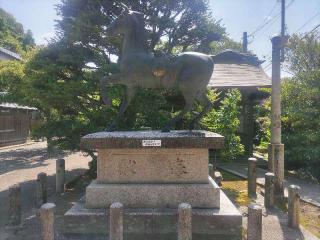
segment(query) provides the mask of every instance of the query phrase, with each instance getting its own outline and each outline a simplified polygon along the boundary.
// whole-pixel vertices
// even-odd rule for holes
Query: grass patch
[[[223,177],[222,188],[227,196],[231,199],[232,202],[239,206],[246,206],[251,202],[249,197],[248,196],[247,185],[247,181],[232,174],[223,171],[222,174]]]
[[[307,203],[301,202],[300,203],[300,207],[301,211],[300,218],[300,224],[316,236],[320,238],[320,208],[314,206]]]
[[[245,181],[244,179],[237,176],[231,173],[221,170],[219,170],[222,175],[223,179],[223,181]]]

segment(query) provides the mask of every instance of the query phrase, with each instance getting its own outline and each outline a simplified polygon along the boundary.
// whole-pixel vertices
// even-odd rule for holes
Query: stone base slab
[[[176,208],[181,202],[186,202],[197,208],[219,208],[220,204],[220,188],[210,176],[209,179],[209,183],[203,184],[100,184],[94,181],[86,188],[86,208],[104,208],[108,207],[115,202],[121,202],[126,208]]]
[[[163,149],[159,148],[153,149],[132,149],[98,149],[97,182],[102,183],[208,183],[208,149],[195,148],[187,149]]]
[[[242,216],[235,206],[231,202],[221,190],[220,199],[220,209],[201,209],[193,208],[192,217],[192,224],[193,240],[215,239],[216,240],[240,240],[242,229]],[[177,209],[160,209],[156,208],[130,209],[126,208],[124,212],[124,240],[150,239],[157,240],[177,240],[177,226],[178,216]],[[83,201],[77,203],[64,215],[63,222],[61,227],[65,235],[78,237],[83,236],[88,236],[88,239],[97,239],[108,236],[109,230],[109,211],[105,209],[87,209]]]

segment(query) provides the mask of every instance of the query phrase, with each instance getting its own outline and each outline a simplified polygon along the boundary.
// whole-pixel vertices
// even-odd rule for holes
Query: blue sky
[[[270,38],[274,35],[279,33],[280,29],[280,18],[275,18],[280,12],[280,2],[277,0],[209,0],[210,5],[215,19],[222,19],[222,23],[226,28],[231,38],[241,42],[243,31],[247,31],[250,35],[260,25],[267,21],[271,22],[262,30],[254,34],[254,38],[250,37],[250,42],[249,49],[256,53],[262,60],[265,56],[268,61],[271,51],[271,45]],[[38,44],[46,43],[46,39],[50,39],[54,34],[54,22],[57,17],[55,7],[61,0],[0,0],[0,6],[15,16],[17,20],[23,24],[25,29],[31,29]],[[304,32],[310,31],[315,26],[320,23],[320,0],[286,0],[290,6],[287,10],[287,26],[289,35],[295,32],[307,22],[306,26],[299,31]],[[264,66],[268,66],[267,62]],[[315,18],[308,22],[313,17]]]

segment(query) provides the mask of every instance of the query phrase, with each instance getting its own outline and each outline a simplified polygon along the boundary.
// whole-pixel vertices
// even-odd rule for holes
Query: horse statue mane
[[[105,104],[112,105],[107,93],[108,86],[116,84],[124,85],[126,88],[126,92],[121,104],[118,115],[108,127],[107,130],[111,131],[115,129],[118,122],[126,110],[135,94],[137,88],[161,89],[161,88],[178,90],[183,96],[185,101],[185,105],[181,112],[175,117],[170,120],[162,130],[167,131],[174,127],[176,122],[182,119],[185,114],[193,109],[195,100],[197,100],[203,106],[203,110],[192,119],[188,128],[192,130],[197,122],[211,109],[212,104],[206,94],[207,89],[214,67],[214,63],[259,65],[262,63],[256,56],[228,50],[214,56],[196,52],[184,52],[175,56],[166,56],[156,57],[148,52],[145,25],[142,13],[133,11],[126,9],[123,13],[110,24],[106,32],[108,36],[123,35],[123,40],[122,53],[120,63],[120,73],[102,78],[100,83],[101,87],[101,97]]]

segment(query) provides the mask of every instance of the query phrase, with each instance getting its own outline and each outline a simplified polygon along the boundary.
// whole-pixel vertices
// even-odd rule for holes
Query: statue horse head
[[[124,11],[124,12],[109,25],[106,31],[106,32],[108,36],[125,35],[132,34],[134,30],[135,34],[140,34],[145,32],[143,14],[139,12],[127,10]]]

